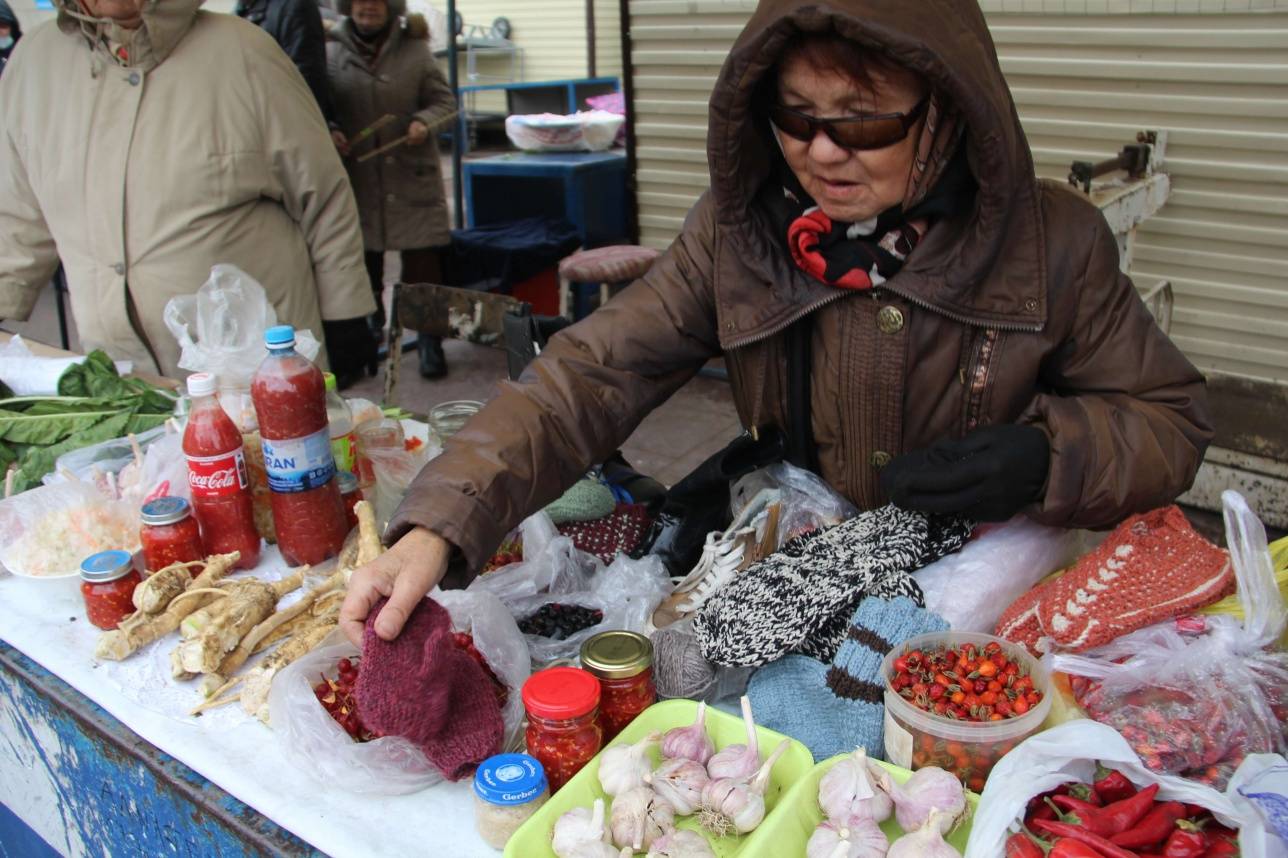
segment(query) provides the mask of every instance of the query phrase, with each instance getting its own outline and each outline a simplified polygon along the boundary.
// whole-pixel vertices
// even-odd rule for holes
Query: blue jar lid
[[[141,509],[141,520],[143,524],[153,526],[168,525],[182,520],[190,515],[190,506],[187,500],[172,496],[162,496],[143,505]]]
[[[127,575],[133,569],[133,558],[130,552],[122,550],[109,550],[93,554],[83,560],[80,566],[81,576],[84,581],[92,583],[104,583],[112,581]]]
[[[265,343],[270,348],[282,348],[293,345],[295,341],[295,332],[293,326],[289,325],[277,325],[266,330],[265,335]]]
[[[503,806],[514,806],[528,803],[546,791],[548,784],[541,762],[526,754],[511,753],[492,756],[484,761],[477,769],[474,780],[474,791],[479,798],[491,804]]]

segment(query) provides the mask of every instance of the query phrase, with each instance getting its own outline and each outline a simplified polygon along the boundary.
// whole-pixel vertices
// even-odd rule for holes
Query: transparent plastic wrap
[[[441,452],[440,448],[423,446],[413,450],[390,448],[367,448],[364,453],[370,465],[375,484],[374,489],[369,493],[372,499],[377,523],[382,533],[405,495],[411,483],[429,459]]]
[[[1284,753],[1288,746],[1288,653],[1276,647],[1288,617],[1276,583],[1264,529],[1241,495],[1228,490],[1222,495],[1228,543],[1237,581],[1237,593],[1245,616],[1242,622],[1229,615],[1185,617],[1128,634],[1082,656],[1056,654],[1052,667],[1069,675],[1075,698],[1089,716],[1118,730],[1150,770],[1184,776],[1222,788],[1247,755],[1257,753]]]
[[[1004,523],[983,528],[964,548],[912,573],[925,598],[926,608],[944,618],[954,631],[991,633],[1006,607],[1048,575],[1071,564],[1088,549],[1097,536],[1085,531],[1049,527],[1035,523],[1022,514]]]
[[[159,426],[132,437],[115,438],[65,453],[56,460],[55,470],[43,477],[43,484],[48,485],[76,481],[92,484],[107,496],[121,497],[125,488],[135,485],[141,480],[147,452],[153,444],[168,435],[167,427]]]
[[[778,525],[778,546],[801,534],[833,525],[856,515],[859,510],[813,473],[783,462],[756,470],[735,482],[731,490],[731,511],[735,520],[743,508],[763,490],[774,489],[779,490],[781,506]]]
[[[213,267],[209,278],[194,294],[178,296],[167,302],[163,315],[165,324],[182,349],[178,366],[186,370],[209,372],[218,377],[219,399],[225,410],[244,433],[258,428],[249,392],[251,379],[265,355],[263,343],[264,332],[279,322],[262,286],[254,278],[235,266],[221,264]],[[309,330],[296,330],[296,351],[310,360],[315,360],[321,346]]]
[[[991,772],[971,823],[971,833],[963,858],[991,858],[1004,854],[1004,842],[1013,830],[1018,830],[1020,818],[1031,798],[1071,781],[1089,783],[1094,780],[1097,763],[1121,772],[1139,788],[1159,783],[1158,799],[1196,804],[1211,812],[1221,824],[1240,830],[1239,842],[1242,858],[1288,858],[1288,846],[1276,835],[1248,784],[1258,783],[1268,770],[1286,765],[1282,757],[1275,755],[1249,755],[1224,792],[1194,781],[1149,770],[1115,730],[1084,718],[1033,735],[1001,759]]]
[[[416,745],[401,737],[383,737],[364,743],[354,742],[318,701],[312,688],[322,677],[335,678],[340,658],[356,660],[361,671],[360,651],[336,634],[323,646],[286,667],[274,680],[269,695],[270,724],[287,761],[327,785],[339,785],[358,794],[393,795],[417,792],[444,779]],[[521,741],[524,717],[520,689],[532,670],[527,645],[506,608],[489,593],[435,590],[432,596],[451,614],[453,631],[471,634],[474,645],[509,691],[502,714],[505,727],[505,748],[515,747]]]
[[[506,117],[505,128],[507,136],[516,147],[525,151],[553,152],[560,151],[603,151],[612,147],[625,121],[625,116],[602,110],[590,110],[567,115],[551,114],[517,114]]]
[[[672,588],[661,559],[649,556],[636,560],[620,554],[607,569],[597,557],[575,549],[570,538],[560,535],[546,514],[542,512],[527,519],[521,527],[524,550],[524,560],[475,579],[466,592],[487,591],[497,596],[516,619],[528,618],[547,603],[582,606],[602,611],[603,617],[599,623],[559,640],[538,635],[525,635],[533,662],[539,664],[576,658],[583,642],[598,632],[611,629],[624,629],[645,634],[652,613]]]
[[[33,578],[62,578],[78,576],[80,562],[93,553],[111,549],[123,549],[133,552],[139,549],[139,525],[136,507],[105,495],[88,483],[68,482],[55,485],[41,486],[0,502],[0,564],[17,576]]]

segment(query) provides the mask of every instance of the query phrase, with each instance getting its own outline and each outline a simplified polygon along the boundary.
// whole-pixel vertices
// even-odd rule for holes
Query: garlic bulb
[[[893,810],[893,802],[886,793],[875,786],[868,768],[868,761],[865,749],[859,748],[850,756],[834,764],[820,781],[818,798],[821,809],[828,818],[835,820],[847,820],[857,817],[868,817],[879,823],[889,818]]]
[[[696,760],[675,758],[665,761],[658,769],[644,778],[658,795],[672,805],[677,815],[687,816],[695,812],[701,805],[702,790],[710,779],[705,768]]]
[[[599,780],[605,794],[612,797],[644,785],[646,779],[652,768],[648,752],[651,747],[660,741],[660,732],[651,732],[634,745],[620,744],[609,748],[601,754],[598,772]]]
[[[875,821],[867,817],[857,817],[845,824],[832,820],[826,820],[817,827],[807,843],[806,858],[885,858],[890,843]]]
[[[593,810],[582,807],[575,808],[563,814],[554,824],[552,834],[552,849],[559,858],[575,858],[578,848],[585,844],[598,842],[607,845],[608,833],[604,825],[605,811],[603,799],[595,799]]]
[[[947,833],[964,813],[966,809],[964,790],[961,783],[956,776],[938,767],[930,766],[918,770],[902,785],[896,784],[887,772],[882,771],[878,784],[893,800],[896,818],[902,830],[912,832],[921,829],[935,809],[944,813],[939,817],[941,826],[940,833]]]
[[[714,753],[714,744],[705,729],[706,702],[699,702],[697,715],[693,724],[671,729],[661,739],[661,752],[664,758],[693,760],[705,766]]]
[[[943,839],[943,832],[952,826],[954,818],[952,814],[934,810],[928,816],[926,823],[921,827],[899,839],[892,845],[887,854],[887,858],[962,858],[961,854]]]
[[[641,786],[618,795],[612,803],[611,826],[612,840],[619,847],[630,847],[636,852],[648,849],[656,839],[675,830],[674,820],[675,812],[671,805],[659,797],[648,786]]]
[[[677,830],[672,833],[657,839],[647,853],[646,858],[716,858],[715,854],[705,838],[696,832],[688,830]]]
[[[733,834],[745,834],[755,829],[763,821],[765,814],[764,792],[768,785],[773,766],[789,745],[789,740],[783,740],[750,781],[730,778],[713,779],[704,787],[702,797],[702,808],[699,819],[704,828],[721,837]]]
[[[724,779],[744,780],[752,777],[760,764],[756,728],[752,716],[749,698],[745,695],[741,699],[742,714],[747,733],[747,744],[732,744],[710,757],[707,763],[708,773],[713,780]]]

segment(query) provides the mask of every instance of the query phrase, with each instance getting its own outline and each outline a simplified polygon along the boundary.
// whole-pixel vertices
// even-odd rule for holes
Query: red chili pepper
[[[1236,842],[1224,839],[1213,839],[1211,844],[1203,854],[1203,858],[1237,858],[1242,854]]]
[[[1185,820],[1180,820],[1168,838],[1163,850],[1164,858],[1202,858],[1207,851],[1210,845],[1209,839],[1201,826],[1189,822]]]
[[[1191,803],[1185,804],[1187,818],[1191,818],[1203,816],[1209,813],[1205,808],[1199,805]]]
[[[1093,833],[1079,826],[1058,821],[1038,820],[1032,824],[1038,831],[1075,840],[1093,848],[1104,858],[1140,858],[1135,853],[1112,843],[1108,840]]]
[[[1120,833],[1136,825],[1150,811],[1159,788],[1159,784],[1153,784],[1141,790],[1128,798],[1107,805],[1100,809],[1101,817],[1108,820],[1113,833]]]
[[[1051,804],[1065,812],[1058,817],[1063,821],[1078,825],[1100,836],[1107,838],[1118,832],[1112,829],[1111,820],[1101,816],[1102,808],[1096,806],[1068,795],[1052,797]]]
[[[1140,848],[1163,843],[1175,828],[1177,822],[1184,819],[1186,815],[1186,806],[1179,802],[1170,801],[1157,804],[1134,826],[1126,831],[1110,836],[1111,842],[1129,848]]]
[[[1048,858],[1103,858],[1102,853],[1092,847],[1078,841],[1068,838],[1062,838],[1056,841],[1048,855]]]
[[[1096,791],[1093,786],[1079,783],[1070,786],[1067,794],[1095,806],[1099,807],[1104,805],[1105,801]]]
[[[1005,858],[1042,858],[1046,853],[1042,846],[1037,843],[1032,836],[1023,832],[1012,835],[1007,841],[1005,848]]]
[[[1034,819],[1056,819],[1056,812],[1046,803],[1046,799],[1058,795],[1067,795],[1073,783],[1065,783],[1053,790],[1035,796],[1029,800],[1026,810],[1025,821],[1026,825]]]
[[[1128,778],[1119,771],[1109,770],[1097,765],[1097,779],[1092,786],[1094,790],[1104,803],[1110,803],[1129,798],[1137,792],[1136,788]]]

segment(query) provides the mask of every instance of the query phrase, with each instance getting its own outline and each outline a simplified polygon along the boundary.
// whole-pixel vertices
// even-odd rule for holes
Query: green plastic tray
[[[563,813],[580,806],[589,808],[596,798],[605,798],[598,779],[599,756],[596,756],[523,825],[510,839],[504,852],[505,858],[555,858],[550,843],[553,825]],[[634,743],[653,730],[662,731],[692,723],[696,716],[697,702],[677,699],[658,703],[643,712],[616,737],[611,744]],[[771,817],[780,799],[793,784],[812,773],[813,759],[807,748],[796,740],[790,740],[790,745],[774,767],[766,794],[767,820]],[[746,731],[741,719],[707,706],[706,727],[717,748],[745,741]],[[720,838],[707,835],[714,852],[722,858],[752,854],[746,850],[754,833],[745,836]],[[762,758],[773,750],[786,736],[759,726],[758,740]],[[678,827],[702,831],[694,816],[677,819]],[[660,754],[653,750],[653,763],[660,763]],[[611,808],[610,800],[606,800],[606,814]]]
[[[746,837],[739,858],[790,858],[804,855],[807,841],[824,817],[817,800],[818,786],[824,774],[834,765],[849,755],[841,754],[818,764],[795,783],[774,810],[758,828]],[[966,791],[968,817],[945,839],[960,852],[963,852],[970,833],[970,819],[974,814],[979,801],[978,794]],[[902,783],[912,776],[911,771],[877,760],[873,761],[890,772],[897,783]],[[892,843],[903,834],[893,816],[880,826]]]

